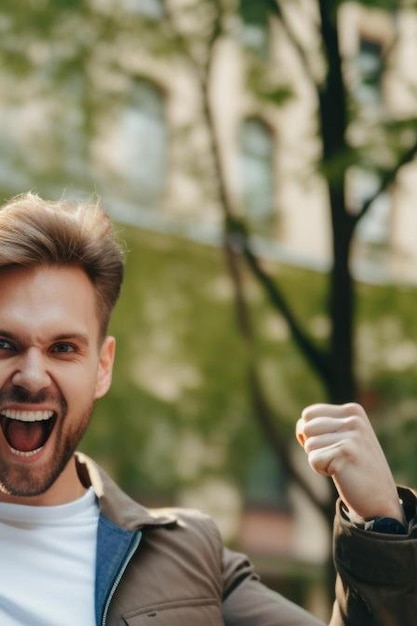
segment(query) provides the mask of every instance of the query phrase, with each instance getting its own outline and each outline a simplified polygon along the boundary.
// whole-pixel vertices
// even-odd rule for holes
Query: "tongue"
[[[5,434],[8,442],[13,449],[25,452],[35,450],[43,445],[44,441],[44,430],[41,421],[29,422],[24,422],[16,420],[9,420],[7,426]]]

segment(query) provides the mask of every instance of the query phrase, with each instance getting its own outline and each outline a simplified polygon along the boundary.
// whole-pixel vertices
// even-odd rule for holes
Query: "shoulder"
[[[154,580],[161,584],[161,576],[170,587],[177,586],[181,587],[183,593],[185,587],[200,597],[210,597],[221,598],[222,592],[222,565],[223,543],[217,526],[211,518],[199,511],[179,508],[163,509],[150,509],[148,513],[156,518],[168,517],[174,520],[170,525],[150,525],[142,527],[142,537],[139,547],[133,559],[133,564],[137,566],[137,575],[142,576],[145,571],[147,582]]]
[[[211,549],[215,548],[219,555],[223,548],[223,543],[221,535],[217,525],[212,517],[197,509],[174,507],[167,508],[149,509],[150,515],[158,518],[165,517],[176,521],[164,529],[172,540],[180,542],[190,542],[194,545],[197,544],[202,548],[206,547]],[[162,527],[158,530],[162,531]]]

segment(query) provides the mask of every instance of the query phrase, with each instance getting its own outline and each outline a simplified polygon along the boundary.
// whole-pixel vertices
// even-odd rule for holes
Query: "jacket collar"
[[[79,476],[82,483],[87,487],[92,486],[98,500],[101,513],[118,526],[126,530],[135,530],[147,527],[168,526],[177,524],[177,517],[171,509],[148,509],[139,504],[122,491],[102,468],[85,454],[77,452],[75,457]]]

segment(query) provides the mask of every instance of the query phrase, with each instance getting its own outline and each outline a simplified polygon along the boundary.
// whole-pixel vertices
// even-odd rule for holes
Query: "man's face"
[[[104,395],[110,386],[114,352],[114,339],[107,336],[102,343],[99,338],[99,322],[94,288],[86,275],[79,267],[49,267],[29,268],[16,268],[0,271],[0,500],[33,504],[57,504],[73,500],[80,492],[73,454],[89,423],[95,399]]]

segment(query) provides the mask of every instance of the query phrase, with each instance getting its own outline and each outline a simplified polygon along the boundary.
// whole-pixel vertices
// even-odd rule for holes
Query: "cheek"
[[[98,373],[96,365],[88,369],[83,368],[62,372],[56,381],[65,397],[66,401],[73,406],[82,406],[89,403],[96,398],[95,393]]]

